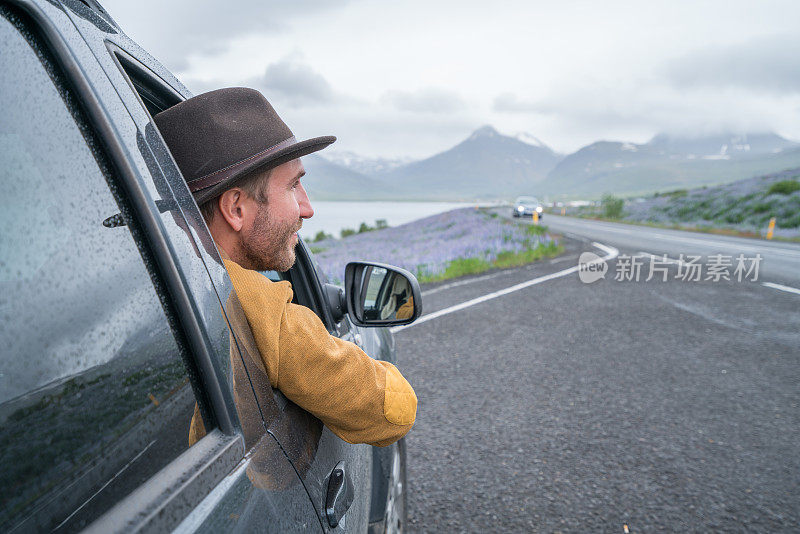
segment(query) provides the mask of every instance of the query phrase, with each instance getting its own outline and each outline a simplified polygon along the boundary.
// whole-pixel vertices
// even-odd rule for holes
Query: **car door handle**
[[[329,524],[332,528],[336,528],[351,505],[354,497],[354,486],[345,468],[344,462],[339,462],[329,476],[325,508],[327,517]]]

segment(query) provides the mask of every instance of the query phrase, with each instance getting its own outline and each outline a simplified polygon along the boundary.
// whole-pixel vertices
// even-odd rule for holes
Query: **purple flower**
[[[342,283],[345,265],[351,261],[371,261],[392,264],[408,270],[418,276],[429,276],[442,273],[451,261],[461,258],[481,258],[489,262],[494,261],[499,253],[506,251],[520,252],[554,240],[548,235],[533,235],[528,230],[528,225],[499,217],[493,217],[486,211],[473,208],[462,208],[420,219],[400,226],[358,234],[340,240],[330,239],[314,243],[313,249],[323,249],[314,256],[330,280]]]

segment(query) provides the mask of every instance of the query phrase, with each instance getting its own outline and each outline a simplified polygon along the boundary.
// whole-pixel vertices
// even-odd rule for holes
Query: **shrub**
[[[759,214],[771,211],[772,209],[772,204],[767,202],[761,202],[753,205],[752,209],[754,213]]]
[[[327,239],[331,239],[334,237],[330,234],[328,234],[322,230],[321,230],[308,242],[317,242],[322,241]]]
[[[624,200],[611,195],[607,194],[601,198],[601,204],[604,216],[613,219],[617,219],[621,217],[624,204]]]
[[[737,224],[743,222],[744,216],[739,212],[733,212],[725,215],[723,219],[726,223]]]
[[[796,228],[800,227],[800,213],[798,213],[793,216],[787,219],[779,219],[776,221],[778,228]]]
[[[775,194],[788,195],[796,191],[800,190],[800,181],[794,180],[785,180],[773,183],[768,190],[767,194]]]
[[[688,204],[680,207],[676,211],[676,216],[682,219],[686,219],[691,217],[694,213],[696,209],[696,206],[692,204]]]
[[[342,228],[340,232],[341,238],[345,238],[349,236],[354,235],[357,233],[354,229],[348,228]]]

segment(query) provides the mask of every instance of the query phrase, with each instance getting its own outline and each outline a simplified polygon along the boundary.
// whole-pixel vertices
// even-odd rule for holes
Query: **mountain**
[[[535,185],[544,180],[550,170],[557,164],[561,157],[535,138],[526,134],[516,138],[503,135],[490,126],[484,126],[471,134],[467,139],[450,149],[426,159],[402,166],[380,176],[381,181],[391,185],[401,191],[401,199],[463,200],[507,198],[526,193],[535,193]]]
[[[640,194],[657,191],[723,183],[793,167],[800,165],[800,144],[785,139],[773,133],[754,134],[726,134],[702,137],[682,137],[659,134],[648,143],[642,144],[602,141],[591,144],[566,157],[550,171],[542,188],[542,192],[563,196],[596,196],[606,192],[620,194]]]
[[[634,195],[720,184],[800,166],[800,144],[770,133],[723,134],[701,137],[660,134],[643,144],[607,141],[595,142],[565,157],[556,153],[535,137],[525,133],[512,136],[503,135],[490,126],[484,126],[450,149],[423,160],[403,164],[403,160],[383,158],[365,158],[352,153],[313,154],[303,159],[308,173],[303,181],[313,200],[476,200],[509,199],[522,194],[556,197],[597,197],[604,193]]]
[[[316,154],[312,154],[303,158],[303,163],[306,170],[306,174],[302,182],[312,200],[388,200],[397,198],[400,192],[393,186],[332,162]]]
[[[323,151],[319,155],[330,162],[340,166],[368,176],[372,176],[389,172],[399,167],[408,164],[414,160],[411,158],[371,158],[362,156],[350,151]]]
[[[747,158],[756,155],[763,155],[777,153],[787,149],[796,148],[798,144],[783,138],[775,133],[742,134],[724,134],[712,136],[696,137],[677,137],[664,134],[657,135],[647,144],[652,148],[670,154],[675,154],[699,157],[703,159],[718,159]]]

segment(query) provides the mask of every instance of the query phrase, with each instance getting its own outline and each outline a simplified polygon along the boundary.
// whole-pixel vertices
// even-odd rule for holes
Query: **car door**
[[[2,339],[8,348],[2,355],[0,411],[3,475],[0,526],[8,531],[93,529],[99,531],[150,529],[215,530],[222,525],[248,530],[255,526],[278,532],[318,530],[320,524],[303,485],[277,442],[265,432],[247,432],[236,397],[227,324],[177,199],[151,170],[141,135],[64,10],[53,3],[2,3],[0,22],[3,53],[2,107],[5,115],[0,128],[0,154],[4,176],[2,262]],[[271,487],[253,481],[254,464],[271,475]],[[256,408],[252,389],[247,382],[238,395]],[[75,6],[79,17],[97,29],[98,18]]]

